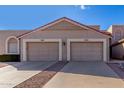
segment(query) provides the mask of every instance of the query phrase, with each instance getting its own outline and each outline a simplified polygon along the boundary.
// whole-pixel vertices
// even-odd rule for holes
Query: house
[[[45,61],[74,61],[76,62],[81,61],[81,62],[85,61],[90,62],[90,61],[107,62],[109,59],[109,41],[111,37],[108,33],[100,31],[99,26],[87,25],[82,24],[71,19],[64,17],[63,17],[45,25],[30,31],[0,31],[0,54],[11,54],[9,55],[16,54],[20,54],[21,60],[22,61],[35,61],[33,62],[40,61],[38,62]]]
[[[107,31],[112,34],[111,44],[112,58],[120,59],[124,59],[124,25],[111,25]]]

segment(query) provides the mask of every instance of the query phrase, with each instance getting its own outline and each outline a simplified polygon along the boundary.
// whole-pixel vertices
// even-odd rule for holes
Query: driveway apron
[[[1,70],[0,75],[0,87],[3,88],[10,88],[15,86],[26,80],[35,75],[41,72],[46,68],[50,66],[56,62],[21,62],[16,64],[12,64],[8,66],[7,65],[4,69],[4,67],[0,69]]]
[[[121,79],[120,78],[113,70],[104,63],[102,62],[71,62],[69,63],[58,73],[47,83],[45,84],[44,88],[81,88],[86,87],[84,88],[100,87],[104,88],[115,87],[124,87],[124,81]]]

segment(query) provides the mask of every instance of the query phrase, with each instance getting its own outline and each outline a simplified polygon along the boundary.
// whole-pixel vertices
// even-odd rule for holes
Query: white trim
[[[23,39],[23,50],[22,54],[23,52],[22,61],[27,61],[27,42],[58,42],[59,44],[59,61],[62,61],[62,40],[60,39]]]
[[[70,61],[71,60],[70,56],[71,58],[70,53],[70,46],[71,48],[70,43],[73,42],[103,42],[103,61],[107,61],[107,49],[106,51],[107,47],[107,44],[106,39],[68,39],[67,42],[67,61]]]
[[[70,43],[70,39],[67,39],[67,61],[70,61],[70,46],[71,48]]]
[[[8,54],[19,54],[19,39],[14,36],[10,36],[6,39],[5,44],[5,53]],[[8,53],[8,41],[12,38],[13,38],[17,40],[17,53]]]

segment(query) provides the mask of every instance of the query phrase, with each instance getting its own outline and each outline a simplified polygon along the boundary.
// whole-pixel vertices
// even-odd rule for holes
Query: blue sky
[[[0,6],[0,29],[3,30],[18,30],[16,29],[25,30],[30,30],[38,27],[48,23],[49,22],[53,21],[56,19],[63,17],[67,17],[84,24],[88,25],[92,25],[97,24],[95,25],[100,25],[102,30],[106,29],[112,24],[124,24],[124,6],[114,6],[110,5],[110,6],[105,5],[95,6],[89,6],[91,5],[83,6],[85,5],[79,6],[76,5],[72,6],[71,5],[65,6],[66,5],[60,6],[50,6],[42,5],[40,6]]]

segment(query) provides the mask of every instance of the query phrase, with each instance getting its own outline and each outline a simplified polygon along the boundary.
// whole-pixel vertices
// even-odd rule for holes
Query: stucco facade
[[[111,25],[107,31],[111,33],[112,34],[111,43],[111,53],[112,57],[111,55],[112,58],[120,59],[124,59],[124,45],[123,41],[124,37],[124,25]]]
[[[0,32],[2,34],[0,42],[1,46],[0,51],[1,54],[5,54],[5,48],[6,42],[5,44],[6,39],[10,36],[15,36],[19,41],[18,40],[19,47],[17,48],[19,51],[20,56],[21,54],[21,61],[41,61],[47,60],[49,61],[50,59],[54,61],[54,60],[61,61],[70,61],[74,59],[75,59],[77,62],[79,57],[80,60],[78,61],[85,61],[84,59],[86,59],[86,61],[105,61],[107,62],[109,59],[109,39],[112,37],[109,35],[105,34],[99,30],[99,26],[93,25],[95,26],[87,26],[79,23],[67,18],[62,18],[43,26],[38,28],[31,31],[13,31],[9,33],[10,32]],[[16,47],[15,44],[15,43],[9,45],[12,47]],[[80,51],[84,51],[85,49],[85,52],[80,52]],[[76,53],[75,53],[76,51],[78,52]],[[79,50],[80,53],[78,53]],[[100,57],[99,58],[99,59],[96,58]]]
[[[112,46],[112,57],[115,58],[120,59],[124,59],[124,43],[121,43],[115,46]]]
[[[23,30],[15,30],[17,31],[11,30],[1,30],[0,33],[0,55],[5,54],[6,54],[6,42],[7,38],[11,36],[15,36],[16,37],[17,36],[25,33],[29,31]]]
[[[114,58],[124,60],[124,39],[122,39],[117,42],[111,45],[112,53],[112,58]]]
[[[107,51],[107,54],[106,54],[108,58],[106,59],[109,59],[109,37],[107,37],[98,33],[99,32],[85,31],[86,30],[82,31],[84,30],[78,31],[72,31],[74,32],[70,31],[57,31],[53,30],[55,31],[38,31],[26,36],[22,38],[21,39],[21,58],[22,60],[23,52],[23,40],[26,39],[31,39],[29,38],[34,39],[55,39],[59,38],[60,39],[64,42],[65,42],[66,45],[67,45],[67,39],[81,39],[79,38],[84,39],[105,39],[107,42],[107,47],[105,51]],[[62,46],[63,60],[67,60],[67,46],[66,46]]]
[[[112,25],[108,28],[107,32],[108,30],[109,34],[110,32],[112,36],[111,40],[112,42],[111,43],[113,44],[124,38],[124,25]]]

